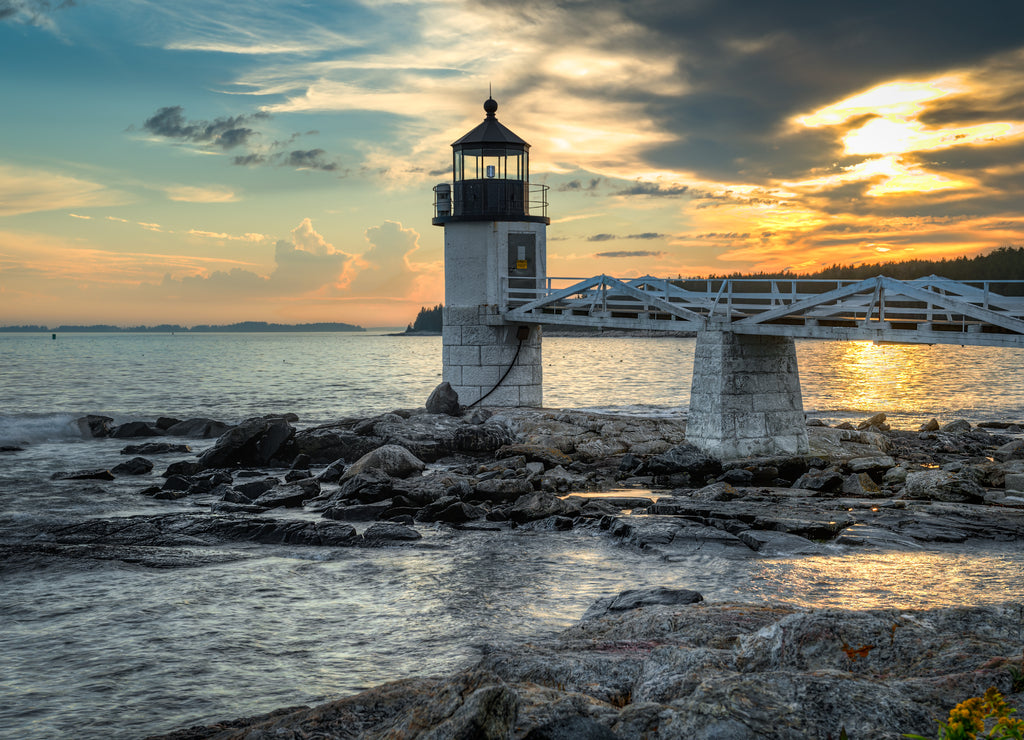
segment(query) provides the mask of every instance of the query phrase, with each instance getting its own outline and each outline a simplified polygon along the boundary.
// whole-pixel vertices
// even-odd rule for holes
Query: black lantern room
[[[522,221],[549,224],[550,220],[546,214],[546,185],[531,186],[529,180],[529,144],[496,119],[497,102],[489,97],[484,104],[486,116],[482,123],[453,143],[453,185],[443,184],[435,187],[435,216],[432,223],[439,225],[460,221]],[[531,206],[540,214],[531,216]]]

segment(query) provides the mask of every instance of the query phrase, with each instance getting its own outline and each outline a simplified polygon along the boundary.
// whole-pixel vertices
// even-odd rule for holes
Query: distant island
[[[146,326],[122,327],[102,324],[92,325],[63,325],[55,327],[36,325],[2,326],[0,332],[36,333],[40,332],[63,333],[129,332],[138,333],[239,333],[252,332],[363,332],[367,330],[363,327],[340,322],[326,322],[295,324],[281,324],[264,322],[249,321],[225,325],[199,325],[188,328],[178,325],[163,324],[155,326]]]
[[[417,335],[428,334],[440,334],[443,329],[443,306],[440,303],[432,308],[422,307],[413,323],[408,325],[404,333]]]

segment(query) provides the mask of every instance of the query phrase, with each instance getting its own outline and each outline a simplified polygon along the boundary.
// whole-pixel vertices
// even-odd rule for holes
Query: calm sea
[[[954,547],[907,553],[869,553],[836,549],[826,556],[732,560],[704,555],[670,563],[625,549],[587,532],[542,533],[473,533],[421,526],[425,539],[416,547],[373,550],[235,545],[193,549],[173,567],[159,568],[117,560],[61,558],[8,548],[0,562],[0,738],[134,738],[187,725],[335,698],[393,678],[449,671],[472,661],[484,643],[550,633],[573,623],[594,599],[632,586],[665,585],[698,589],[708,598],[854,607],[977,604],[1016,598],[1024,573],[1021,548],[960,551]],[[363,334],[99,334],[25,335],[0,333],[0,444],[26,443],[22,452],[0,453],[0,544],[23,541],[44,524],[180,510],[188,503],[155,501],[137,494],[150,481],[123,477],[109,484],[50,482],[53,470],[109,466],[121,460],[122,440],[82,440],[71,420],[85,413],[107,414],[121,420],[209,416],[231,422],[266,413],[295,412],[302,426],[421,404],[440,380],[440,338]],[[797,346],[806,411],[832,421],[884,411],[901,427],[913,428],[929,418],[1024,421],[1024,352],[988,348],[877,346],[865,343],[804,342]],[[544,339],[545,405],[642,414],[681,414],[687,409],[695,340],[668,338],[548,338]]]

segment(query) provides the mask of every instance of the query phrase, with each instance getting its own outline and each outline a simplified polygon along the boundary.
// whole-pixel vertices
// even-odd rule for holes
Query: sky
[[[1024,3],[1006,0],[964,3],[893,0],[756,2],[733,0],[456,1],[175,0],[0,0],[0,324],[109,323],[117,325],[340,321],[367,326],[405,326],[420,309],[443,301],[443,229],[431,225],[433,185],[450,180],[451,142],[480,123],[489,88],[499,104],[498,119],[531,144],[531,180],[549,189],[548,275],[685,276],[788,269],[802,273],[837,264],[971,256],[1024,241]]]

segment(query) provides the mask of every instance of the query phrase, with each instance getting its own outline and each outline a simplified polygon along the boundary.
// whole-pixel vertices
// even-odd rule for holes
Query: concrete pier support
[[[448,382],[457,393],[461,404],[468,406],[481,399],[479,406],[541,407],[543,400],[541,340],[542,327],[510,324],[492,325],[485,323],[491,307],[483,306],[470,307],[448,306],[444,308],[443,349],[443,380]]]
[[[709,330],[698,333],[697,338],[686,438],[688,442],[722,459],[732,459],[750,456],[784,454],[803,454],[809,451],[794,342],[792,338],[735,334],[728,331]]]

